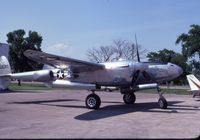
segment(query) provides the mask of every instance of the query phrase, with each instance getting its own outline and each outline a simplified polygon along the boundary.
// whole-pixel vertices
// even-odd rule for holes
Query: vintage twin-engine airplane
[[[99,109],[101,102],[101,98],[94,92],[102,89],[102,86],[111,87],[118,87],[123,95],[123,99],[126,104],[133,104],[136,99],[134,92],[141,89],[153,88],[157,88],[159,90],[158,83],[171,80],[177,77],[182,74],[182,68],[174,64],[170,63],[162,63],[140,62],[139,53],[137,55],[138,62],[130,61],[121,61],[101,63],[94,63],[55,55],[37,51],[32,50],[28,50],[23,53],[28,58],[37,62],[49,65],[52,68],[36,71],[17,73],[11,74],[11,72],[9,64],[5,57],[1,57],[0,76],[0,86],[4,88],[8,86],[11,78],[16,79],[23,80],[38,81],[43,82],[47,85],[52,87],[57,86],[70,87],[86,89],[92,91],[92,94],[88,95],[85,101],[86,107],[90,109]],[[167,102],[160,92],[158,92],[160,97],[158,101],[159,106],[164,109],[167,108]]]

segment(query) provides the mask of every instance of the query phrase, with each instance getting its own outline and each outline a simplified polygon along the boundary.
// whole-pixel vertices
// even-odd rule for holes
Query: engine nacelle
[[[137,87],[139,90],[152,89],[158,88],[158,84],[156,83],[151,83],[149,84],[142,84],[137,86]]]
[[[47,83],[46,81],[45,85],[51,87],[57,87],[64,88],[79,89],[94,90],[96,90],[96,86],[95,84],[83,83],[73,82],[66,80],[54,80],[56,81],[49,82]]]
[[[50,70],[37,70],[39,71],[34,71],[28,72],[18,73],[12,74],[11,78],[14,79],[25,81],[32,81],[45,82],[54,80],[53,72]]]

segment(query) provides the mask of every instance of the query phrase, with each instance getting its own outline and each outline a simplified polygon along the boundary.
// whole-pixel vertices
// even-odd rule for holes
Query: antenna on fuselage
[[[137,59],[138,62],[140,62],[140,58],[138,49],[137,38],[135,33],[135,35],[136,47]]]

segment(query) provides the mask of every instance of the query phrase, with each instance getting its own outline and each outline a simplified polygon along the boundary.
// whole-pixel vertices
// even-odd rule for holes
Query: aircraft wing
[[[30,59],[40,63],[47,64],[54,67],[59,68],[69,68],[74,72],[78,72],[76,73],[83,72],[94,71],[102,69],[103,69],[106,67],[102,64],[95,63],[79,60],[75,59],[66,57],[59,56],[42,52],[33,50],[26,50],[24,53],[24,55]]]

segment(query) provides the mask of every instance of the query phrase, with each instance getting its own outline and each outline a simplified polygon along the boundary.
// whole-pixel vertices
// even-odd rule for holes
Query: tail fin
[[[11,74],[11,70],[10,65],[6,57],[4,56],[0,56],[0,76],[2,76],[6,75]]]
[[[0,56],[0,90],[4,90],[7,89],[8,85],[10,84],[11,78],[11,70],[10,65],[6,57],[4,56]]]
[[[191,89],[191,91],[198,90],[200,90],[200,81],[192,74],[186,76],[189,83],[189,85]]]

